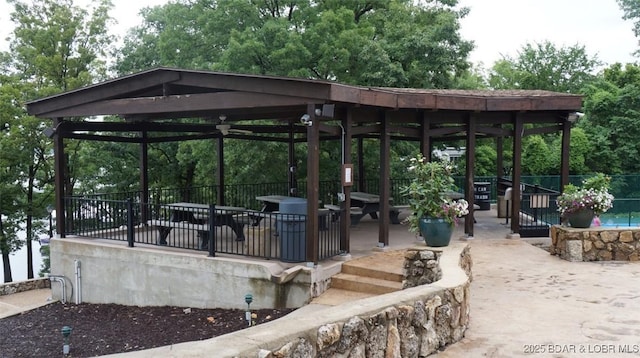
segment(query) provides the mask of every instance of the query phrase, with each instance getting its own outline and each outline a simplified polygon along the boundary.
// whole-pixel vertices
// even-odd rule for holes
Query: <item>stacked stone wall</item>
[[[578,229],[556,225],[551,230],[552,243],[549,249],[550,253],[569,261],[636,261],[640,260],[640,228],[611,228],[595,227],[583,229]]]
[[[23,281],[14,282],[2,284],[0,286],[0,296],[27,291],[38,289],[43,289],[51,287],[49,278],[38,278],[36,279],[31,279]]]

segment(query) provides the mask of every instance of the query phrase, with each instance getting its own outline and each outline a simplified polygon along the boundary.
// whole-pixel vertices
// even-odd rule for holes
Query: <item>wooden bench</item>
[[[201,224],[197,224],[184,221],[180,221],[160,220],[156,219],[147,221],[147,225],[157,228],[159,234],[159,238],[158,245],[167,245],[167,238],[172,229],[175,228],[197,231],[198,235],[201,239],[200,249],[204,246],[203,243],[207,238],[207,235],[209,231],[209,225]]]
[[[187,221],[176,221],[155,219],[147,221],[147,224],[157,228],[160,236],[158,244],[161,245],[167,245],[167,238],[172,229],[176,228],[196,231],[200,239],[200,249],[204,249],[208,248],[208,242],[209,224],[192,223]],[[237,236],[236,241],[244,241],[244,235],[243,230],[246,225],[253,223],[252,218],[248,215],[238,215],[233,218],[235,223],[236,228],[233,228]],[[219,227],[230,224],[226,222],[216,222],[214,225]],[[206,222],[207,217],[203,217],[201,222]]]

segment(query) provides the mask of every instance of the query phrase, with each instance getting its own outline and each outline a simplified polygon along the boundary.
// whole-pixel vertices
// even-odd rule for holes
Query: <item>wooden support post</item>
[[[217,153],[218,151],[218,159],[217,157],[218,164],[217,193],[217,205],[225,205],[224,191],[225,183],[225,176],[224,153],[224,136],[220,135],[217,140],[218,144]]]
[[[516,113],[511,114],[514,127],[513,140],[513,163],[512,188],[511,229],[514,234],[519,234],[519,228],[520,230],[519,221],[520,216],[519,214],[521,206],[521,189],[520,185],[521,181],[521,175],[522,141],[524,129],[523,119],[520,114]]]
[[[307,209],[306,238],[306,261],[317,265],[319,260],[318,244],[319,240],[318,210],[319,194],[319,144],[320,140],[319,131],[319,122],[315,115],[315,105],[310,103],[307,107],[307,115],[309,115],[312,125],[307,127],[307,142],[308,146],[307,163]]]
[[[391,140],[388,128],[389,126],[389,118],[386,118],[386,111],[380,111],[378,120],[381,126],[380,137],[380,182],[379,184],[380,190],[379,194],[380,198],[380,209],[378,217],[379,223],[379,240],[378,245],[381,247],[389,247],[389,227],[390,221],[389,212],[390,206],[389,202],[390,192],[390,144]]]
[[[341,203],[340,208],[341,208],[340,233],[340,250],[345,253],[350,253],[350,232],[351,218],[350,213],[351,201],[350,196],[351,190],[351,186],[344,186],[343,188],[345,196],[345,201]],[[342,125],[344,130],[344,134],[343,160],[344,164],[352,164],[351,151],[352,128],[353,120],[351,108],[346,112],[346,116],[342,121]]]
[[[465,228],[465,232],[467,235],[472,237],[474,234],[474,204],[475,200],[474,193],[474,178],[475,156],[476,139],[475,134],[476,130],[475,115],[469,114],[467,118],[466,129],[467,134],[466,139],[466,178],[465,187],[466,199],[469,204],[469,213],[465,218],[464,222]]]

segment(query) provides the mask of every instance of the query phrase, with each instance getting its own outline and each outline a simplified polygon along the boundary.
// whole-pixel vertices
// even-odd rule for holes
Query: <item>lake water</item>
[[[10,255],[10,262],[13,281],[20,281],[27,280],[27,254],[26,243],[21,249]],[[40,251],[41,244],[37,241],[32,242],[33,266],[34,277],[39,277],[39,272],[40,272],[43,260]],[[4,278],[4,265],[0,265],[0,282],[3,282]],[[24,241],[26,234],[23,232],[19,232],[18,237]]]

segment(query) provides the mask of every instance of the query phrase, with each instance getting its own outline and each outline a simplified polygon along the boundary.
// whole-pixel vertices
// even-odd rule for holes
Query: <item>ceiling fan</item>
[[[227,119],[225,115],[219,115],[220,123],[216,125],[216,129],[220,131],[223,136],[225,136],[229,134],[229,133],[244,134],[252,134],[253,132],[249,130],[232,128],[232,126],[223,122]]]

